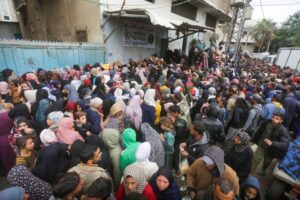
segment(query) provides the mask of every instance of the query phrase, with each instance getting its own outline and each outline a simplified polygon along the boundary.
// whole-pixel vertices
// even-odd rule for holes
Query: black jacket
[[[212,145],[216,144],[216,142],[221,142],[221,144],[224,140],[225,139],[224,126],[218,119],[214,119],[207,118],[203,119],[203,120],[205,127],[206,130],[209,134],[210,141],[208,142]]]
[[[267,151],[268,155],[274,158],[283,158],[286,153],[290,139],[290,135],[287,129],[282,125],[282,124],[277,127],[273,127],[270,138],[267,138],[272,141],[272,145],[268,147]],[[269,123],[273,123],[271,122],[273,121],[269,120],[262,124],[262,125],[258,130],[255,135],[253,139],[253,142],[257,144],[258,144],[260,139],[266,128]]]
[[[207,133],[205,132],[200,140],[194,141],[194,140],[191,136],[187,141],[187,147],[189,155],[188,156],[188,162],[190,166],[196,159],[197,159],[203,156],[206,149],[210,146],[209,143],[209,137]]]

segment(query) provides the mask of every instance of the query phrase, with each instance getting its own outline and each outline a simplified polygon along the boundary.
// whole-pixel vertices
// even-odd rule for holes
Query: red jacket
[[[157,200],[156,194],[154,192],[151,185],[149,184],[147,184],[142,194],[144,196],[148,199],[146,200]],[[124,200],[126,195],[125,192],[125,186],[123,182],[122,181],[121,185],[120,185],[118,190],[115,195],[116,199],[117,200]]]

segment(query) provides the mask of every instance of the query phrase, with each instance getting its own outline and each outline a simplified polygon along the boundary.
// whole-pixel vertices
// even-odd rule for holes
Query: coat
[[[94,111],[90,108],[86,110],[87,116],[87,122],[88,120],[91,124],[91,131],[95,134],[99,134],[101,131],[100,122],[101,124],[101,116],[95,111]]]
[[[271,130],[271,135],[269,139],[272,141],[272,145],[268,147],[268,148],[266,151],[270,157],[275,158],[281,158],[285,155],[289,145],[290,137],[288,130],[287,130],[282,124],[277,127],[274,127],[272,131]],[[273,122],[271,122],[270,120],[262,124],[263,125],[259,128],[254,137],[253,140],[254,144],[255,142],[257,145],[262,138],[261,137],[265,130],[268,124]]]
[[[154,192],[150,184],[147,184],[142,193],[143,196],[148,200],[157,200],[156,194]],[[126,196],[125,190],[125,186],[122,182],[116,194],[115,195],[116,200],[124,200]]]
[[[156,113],[155,107],[149,105],[145,103],[142,103],[141,107],[142,109],[142,123],[146,123],[150,124],[154,129],[155,127],[154,122],[156,118],[155,111]]]
[[[188,158],[188,162],[190,166],[196,159],[197,159],[203,156],[206,149],[210,146],[209,143],[209,138],[207,133],[205,132],[204,131],[202,138],[199,140],[195,141],[191,138],[189,139],[187,143],[188,143],[188,154],[189,152]]]

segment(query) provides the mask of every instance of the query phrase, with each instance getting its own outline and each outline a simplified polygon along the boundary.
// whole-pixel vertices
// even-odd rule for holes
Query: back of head
[[[95,153],[98,147],[94,145],[89,145],[85,144],[83,148],[82,147],[79,153],[79,155],[81,162],[87,164],[88,161],[93,159]]]
[[[80,181],[80,176],[75,172],[69,172],[60,177],[53,185],[53,196],[57,198],[65,199],[65,197],[69,194],[76,188]]]
[[[99,198],[102,200],[108,199],[112,191],[112,184],[111,180],[104,178],[101,177],[97,179],[91,184],[92,185],[88,188],[87,193],[87,197],[90,198]]]
[[[234,187],[233,183],[229,180],[222,178],[220,178],[220,180],[219,178],[215,184],[215,188],[217,186],[219,186],[221,193],[223,193],[225,195],[229,194],[229,193],[234,191]]]
[[[199,133],[197,134],[203,135],[203,134],[205,131],[205,125],[203,121],[204,120],[194,120],[193,125],[194,129]]]
[[[177,105],[173,105],[169,107],[169,111],[173,113],[180,113],[180,107]]]

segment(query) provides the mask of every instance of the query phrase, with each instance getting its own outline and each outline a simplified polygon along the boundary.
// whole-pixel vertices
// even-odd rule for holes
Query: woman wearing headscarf
[[[17,130],[17,134],[19,134],[28,137],[32,138],[32,139],[34,143],[35,148],[37,151],[40,147],[40,143],[38,139],[38,137],[36,131],[32,128],[29,120],[22,116],[21,117],[17,117],[14,121]]]
[[[122,150],[120,144],[120,134],[118,130],[109,128],[105,128],[103,131],[102,136],[103,141],[105,145],[108,149],[110,158],[112,162],[113,168],[113,175],[114,187],[116,190],[119,186],[122,175],[122,173],[120,169],[120,157]]]
[[[84,140],[80,134],[76,131],[73,130],[74,122],[73,118],[65,117],[60,120],[58,130],[56,134],[58,141],[61,142],[68,144],[72,144],[75,142],[73,141],[79,140],[84,141]]]
[[[239,178],[240,183],[241,183],[247,178],[251,171],[251,165],[253,157],[253,152],[250,146],[250,138],[247,132],[238,132],[234,137],[229,140],[227,140],[224,147],[225,157],[225,163],[227,164],[234,169],[237,174]]]
[[[10,144],[9,138],[8,137],[10,134],[13,127],[13,122],[9,116],[7,111],[3,110],[4,111],[0,111],[0,137],[0,162],[1,168],[2,168],[5,175],[9,172],[9,171],[15,164],[16,159],[16,155],[15,152]]]
[[[228,123],[229,129],[226,138],[226,140],[234,136],[235,134],[238,130],[243,128],[248,118],[249,112],[249,107],[245,99],[239,97],[239,98],[236,99],[236,101],[231,118]]]
[[[175,180],[174,179],[171,169],[167,167],[161,167],[151,178],[149,182],[153,189],[156,195],[158,200],[164,200],[168,199],[177,200],[181,200],[182,198],[181,193],[177,184]]]
[[[115,193],[116,200],[121,200],[125,199],[126,196],[133,192],[136,192],[141,194],[148,200],[156,200],[157,198],[150,184],[148,184],[142,168],[137,166],[127,166],[123,174],[123,181],[120,186],[116,194]]]
[[[76,89],[73,85],[69,84],[68,84],[64,86],[64,89],[67,90],[68,94],[67,100],[72,102],[76,102],[75,103],[79,100],[79,95],[76,90]]]
[[[125,148],[121,154],[120,159],[120,163],[121,171],[125,171],[123,170],[130,164],[134,163],[136,160],[135,155],[137,148],[140,143],[136,141],[136,133],[133,129],[129,128],[126,128],[122,133],[122,140],[125,147]]]
[[[156,113],[155,107],[156,109],[156,102],[154,98],[155,96],[155,89],[148,89],[145,94],[144,99],[144,100],[141,106],[142,110],[142,123],[147,123],[153,127],[154,129],[155,127],[154,122],[156,118],[155,111]]]
[[[164,166],[164,148],[163,144],[157,131],[148,124],[146,123],[142,123],[141,126],[141,131],[145,136],[145,141],[149,142],[151,145],[151,151],[149,160],[158,164],[159,168],[160,167]]]
[[[136,129],[139,129],[142,119],[142,115],[143,115],[141,107],[141,99],[139,95],[134,95],[131,99],[128,106],[127,106],[125,114],[128,119],[134,124]]]
[[[151,150],[151,146],[149,142],[144,142],[139,145],[138,146],[135,156],[137,161],[130,165],[136,165],[142,168],[143,168],[146,178],[147,182],[156,171],[157,173],[158,167],[157,163],[149,161],[150,154]]]
[[[9,172],[7,176],[7,179],[12,186],[17,186],[21,187],[25,189],[26,193],[28,193],[30,197],[30,199],[35,200],[49,200],[49,199],[52,195],[52,190],[51,185],[46,182],[43,181],[32,174],[29,170],[29,169],[24,166],[20,165],[15,165]]]
[[[94,134],[98,134],[101,132],[103,124],[102,123],[102,115],[99,110],[102,108],[103,100],[97,97],[96,97],[90,100],[90,109],[89,107],[86,111],[87,115],[87,119],[91,124],[91,130]]]
[[[111,128],[116,129],[121,132],[124,130],[125,126],[124,114],[122,108],[121,104],[120,103],[116,103],[111,107],[109,116],[104,123],[104,126],[107,128]]]
[[[18,117],[23,116],[29,120],[31,119],[31,115],[29,110],[27,106],[26,105],[26,104],[21,103],[16,105],[15,105],[13,109],[9,111],[9,115],[12,119],[16,119]]]

